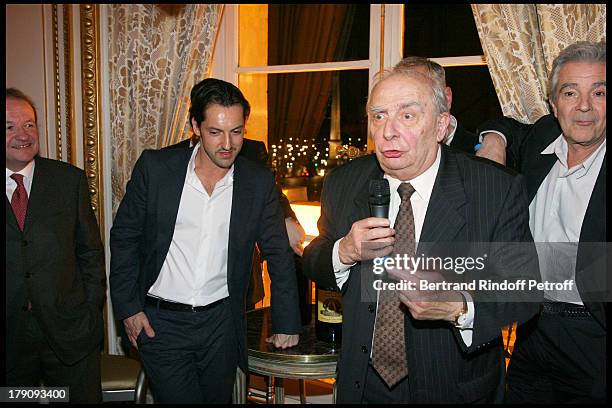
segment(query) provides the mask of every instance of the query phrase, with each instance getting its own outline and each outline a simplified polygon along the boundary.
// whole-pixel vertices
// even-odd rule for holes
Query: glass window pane
[[[404,43],[403,56],[446,57],[478,55],[483,54],[470,4],[425,4],[406,3],[404,7]]]
[[[364,148],[367,144],[367,120],[365,112],[368,88],[368,70],[363,70],[349,71],[319,72],[269,75],[268,92],[268,142],[272,150],[276,147],[276,152],[274,165],[280,177],[307,175],[312,176],[319,173],[322,169],[332,167],[343,162],[335,159],[335,146],[343,144]],[[334,98],[339,104],[339,113],[334,113],[335,103]]]
[[[239,85],[252,106],[252,113],[247,124],[247,137],[260,140],[266,140],[271,157],[271,163],[279,178],[290,177],[312,177],[319,174],[324,170],[345,162],[335,158],[335,146],[340,145],[354,146],[364,151],[367,145],[367,119],[365,110],[368,88],[368,70],[348,70],[346,71],[294,73],[280,74],[242,74],[239,78]],[[259,134],[266,130],[267,135]],[[339,112],[336,104],[339,100]]]
[[[240,5],[240,47],[240,67],[266,65],[266,61],[260,61],[265,52],[258,51],[256,56],[250,57],[246,49],[255,44],[268,43],[267,65],[276,65],[317,63],[369,59],[369,4],[270,4],[266,6],[258,5]],[[267,27],[261,26],[267,19]]]
[[[474,131],[484,120],[498,118],[503,116],[487,66],[466,66],[464,67],[445,67],[447,85],[451,87],[453,96],[452,99],[451,112],[466,129]]]

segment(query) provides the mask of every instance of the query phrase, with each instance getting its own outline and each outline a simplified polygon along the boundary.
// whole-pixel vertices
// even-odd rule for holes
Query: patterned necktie
[[[17,184],[17,188],[13,193],[11,200],[11,205],[18,224],[21,231],[23,232],[26,215],[28,202],[28,198],[26,190],[23,181],[24,176],[20,174],[15,173],[10,176]]]
[[[384,290],[380,292],[378,309],[375,326],[372,365],[386,383],[391,388],[406,376],[408,372],[405,342],[404,319],[404,312],[401,308],[401,302],[396,291]],[[394,226],[396,239],[393,252],[390,256],[394,257],[396,254],[413,256],[415,252],[415,229],[414,220],[410,198],[415,190],[409,183],[401,183],[398,189],[401,200],[400,208]]]

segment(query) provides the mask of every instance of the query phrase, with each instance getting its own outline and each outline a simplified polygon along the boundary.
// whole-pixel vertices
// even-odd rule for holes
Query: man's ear
[[[194,133],[196,135],[199,137],[201,137],[200,131],[199,127],[195,118],[192,118],[191,121],[191,126]]]
[[[447,132],[448,127],[450,122],[450,116],[449,112],[444,112],[439,114],[437,120],[436,139],[439,144],[446,138]]]
[[[445,89],[445,94],[447,99],[448,111],[450,112],[452,104],[452,89],[448,86],[446,86]]]

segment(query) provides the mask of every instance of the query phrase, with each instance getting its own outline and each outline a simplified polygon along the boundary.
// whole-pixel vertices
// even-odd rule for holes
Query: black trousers
[[[576,317],[543,312],[538,316],[520,327],[517,332],[517,341],[508,368],[506,403],[603,403],[606,398],[606,332],[592,317]]]
[[[22,348],[23,352],[19,357],[17,365],[6,373],[7,386],[39,387],[42,381],[46,387],[69,387],[69,403],[102,403],[100,369],[100,349],[96,348],[81,360],[71,365],[64,364],[57,356],[48,343],[37,321],[32,312],[26,312],[23,323],[26,327],[26,336]]]
[[[234,327],[231,317],[229,298],[200,312],[163,310],[156,306],[146,305],[145,312],[155,333],[155,337],[149,338],[142,330],[137,340],[139,352],[156,403],[221,403],[225,404],[230,402],[238,364],[238,346]]]

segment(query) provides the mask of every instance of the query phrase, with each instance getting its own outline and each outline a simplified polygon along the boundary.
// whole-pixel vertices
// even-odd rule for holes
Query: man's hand
[[[143,328],[145,330],[145,334],[150,338],[155,336],[155,333],[149,322],[147,317],[144,312],[140,312],[123,320],[126,332],[131,343],[137,350],[138,347],[136,341],[138,336]]]
[[[285,218],[286,227],[290,245],[293,250],[297,255],[302,256],[303,254],[303,245],[305,237],[305,232],[303,228],[297,221],[290,217]]]
[[[371,217],[354,222],[349,233],[339,242],[338,251],[340,260],[344,265],[349,265],[359,261],[369,260],[378,257],[384,257],[392,252],[395,240],[394,236],[395,232],[390,226],[390,221],[385,218]]]
[[[283,349],[293,347],[297,345],[299,341],[299,334],[292,335],[282,334],[274,334],[266,339],[266,343],[273,343],[274,347]]]
[[[478,151],[477,149],[476,156],[477,156],[486,158],[504,165],[506,164],[506,144],[503,138],[499,134],[491,132],[483,134],[483,141]]]
[[[400,301],[406,306],[414,319],[419,320],[442,320],[454,322],[456,315],[463,309],[463,297],[458,291],[449,291],[419,290],[421,280],[425,280],[428,282],[440,282],[444,280],[443,276],[439,272],[425,271],[415,271],[413,272],[401,269],[388,269],[389,276],[399,281],[403,280],[411,282],[414,282],[416,289],[399,291],[398,293]]]

